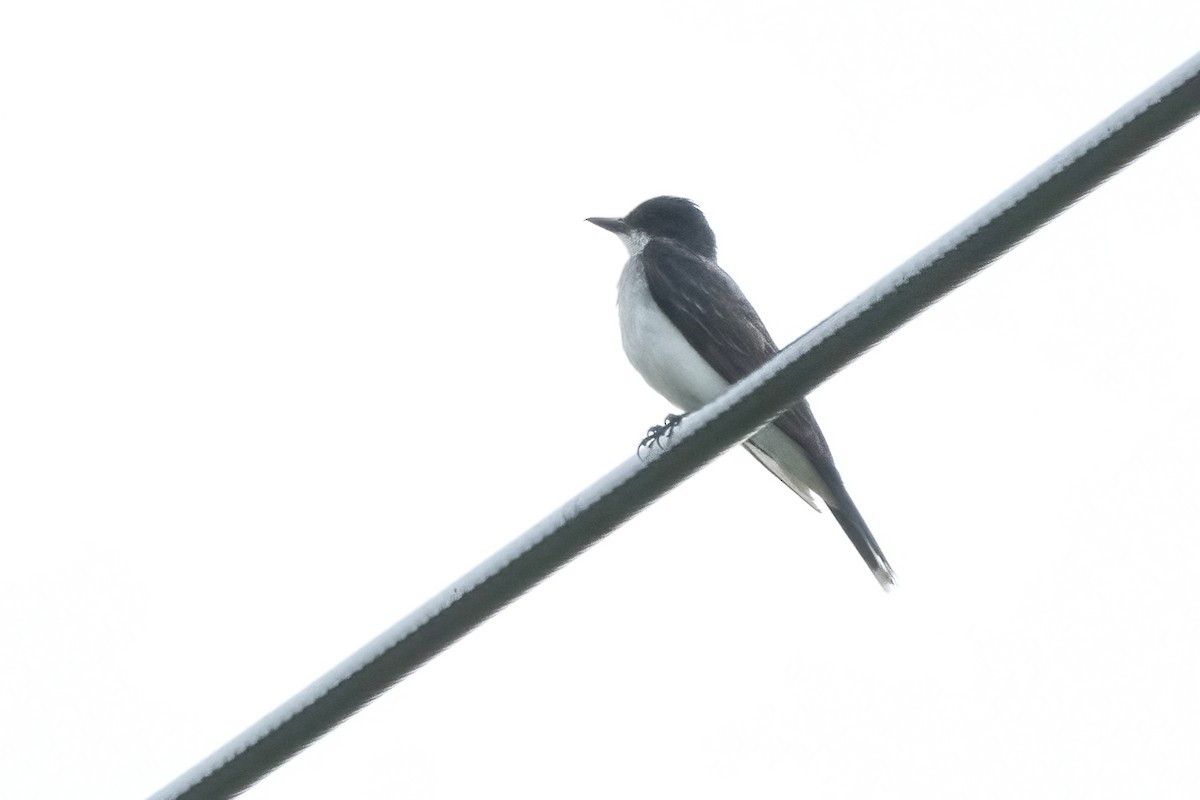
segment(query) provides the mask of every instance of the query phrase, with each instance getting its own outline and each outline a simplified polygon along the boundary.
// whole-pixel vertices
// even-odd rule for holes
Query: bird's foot
[[[663,425],[656,425],[649,428],[646,435],[640,443],[638,448],[639,452],[643,449],[650,450],[656,446],[663,449],[663,439],[669,440],[683,419],[685,415],[669,414],[665,417]]]

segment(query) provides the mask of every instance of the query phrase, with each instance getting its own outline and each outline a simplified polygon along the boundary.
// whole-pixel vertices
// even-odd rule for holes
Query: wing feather
[[[648,242],[642,255],[646,279],[652,297],[683,336],[725,380],[735,384],[779,352],[762,320],[735,282],[716,264],[667,239],[655,239]],[[782,413],[774,424],[801,447],[828,489],[822,498],[885,590],[894,584],[894,573],[846,489],[833,460],[830,448],[806,400],[802,398]],[[751,446],[749,451],[762,462],[763,456]]]

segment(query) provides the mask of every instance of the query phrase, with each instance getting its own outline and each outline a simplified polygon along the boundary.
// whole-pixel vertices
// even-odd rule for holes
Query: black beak
[[[592,217],[585,220],[613,233],[620,234],[625,234],[629,232],[629,227],[623,219],[617,218]]]

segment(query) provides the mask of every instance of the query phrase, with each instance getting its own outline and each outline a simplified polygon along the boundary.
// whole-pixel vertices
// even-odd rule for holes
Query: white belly
[[[710,402],[728,389],[729,385],[696,351],[660,309],[651,296],[639,259],[634,256],[627,264],[618,282],[618,308],[623,347],[631,363],[655,391],[685,412],[691,412]],[[772,472],[809,504],[816,508],[814,492],[825,496],[829,493],[803,450],[775,426],[770,425],[758,432],[747,444],[748,449]]]
[[[618,282],[618,308],[623,347],[631,363],[654,390],[686,413],[694,411],[719,396],[729,385],[692,347],[655,303],[650,293],[639,258],[634,257],[628,262]]]
[[[814,495],[827,499],[832,496],[813,466],[811,461],[801,447],[774,425],[767,425],[744,445],[763,465],[811,506],[819,511]]]

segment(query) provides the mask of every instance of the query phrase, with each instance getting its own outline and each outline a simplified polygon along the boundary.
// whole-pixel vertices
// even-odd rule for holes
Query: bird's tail
[[[793,439],[785,438],[781,432],[768,427],[755,438],[744,443],[747,450],[762,464],[794,492],[819,511],[816,496],[822,499],[886,592],[895,585],[895,575],[863,518],[851,499],[830,459],[826,459],[826,468],[822,476],[813,465],[811,459]]]
[[[837,505],[827,503],[831,513],[843,529],[884,590],[889,591],[896,585],[895,574],[862,516],[845,490],[835,491]]]

